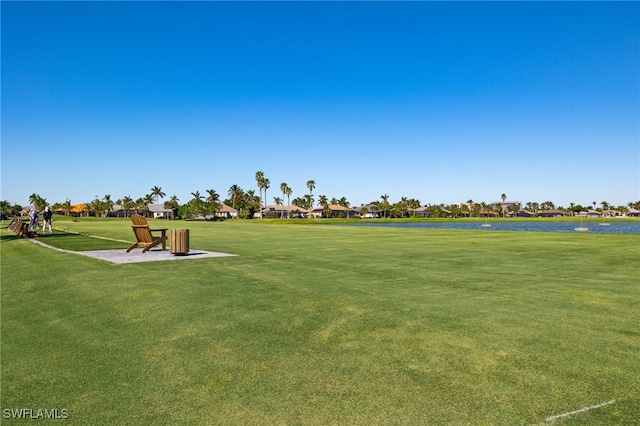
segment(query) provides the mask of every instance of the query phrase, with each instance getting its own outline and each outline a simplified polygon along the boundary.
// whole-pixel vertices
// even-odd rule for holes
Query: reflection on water
[[[346,226],[398,227],[403,228],[457,229],[460,230],[482,230],[486,232],[497,231],[522,231],[545,232],[569,232],[576,233],[575,228],[582,226],[589,229],[583,232],[589,233],[606,234],[640,234],[640,222],[607,222],[608,226],[603,226],[596,222],[589,222],[581,225],[577,222],[492,222],[490,227],[483,226],[485,223],[475,222],[442,222],[428,223],[424,222],[414,223],[406,223],[380,222],[369,221],[361,223],[346,224]]]

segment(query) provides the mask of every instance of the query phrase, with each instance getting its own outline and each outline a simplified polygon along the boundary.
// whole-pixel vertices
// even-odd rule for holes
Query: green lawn
[[[190,248],[233,253],[238,257],[115,265],[83,256],[53,251],[1,231],[1,341],[3,425],[23,421],[6,419],[7,409],[67,409],[65,424],[99,425],[184,424],[344,424],[544,424],[547,417],[614,400],[613,404],[557,420],[554,424],[638,424],[640,420],[640,236],[319,226],[284,220],[205,222],[151,221],[152,227],[190,228]],[[133,241],[128,219],[82,219],[78,222],[56,220],[53,227],[118,240]],[[126,248],[127,243],[58,232],[41,240],[70,250]]]

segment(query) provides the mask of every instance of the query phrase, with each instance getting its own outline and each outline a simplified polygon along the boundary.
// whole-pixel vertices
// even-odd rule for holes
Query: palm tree
[[[202,207],[203,197],[199,192],[200,191],[196,191],[191,193],[193,199],[189,201],[187,210],[187,214],[190,215],[197,216],[202,215],[203,211]]]
[[[130,210],[133,204],[133,200],[130,196],[126,196],[122,198],[122,204],[123,208],[125,211],[125,215],[126,217],[129,210]]]
[[[209,194],[206,200],[208,204],[209,210],[214,216],[214,220],[217,212],[219,208],[219,194],[213,189],[209,189],[205,191]]]
[[[62,207],[65,212],[65,216],[69,216],[72,208],[71,200],[67,198],[63,204],[62,202]]]
[[[219,194],[214,190],[216,189],[209,189],[205,191],[210,195],[208,195],[207,200],[209,202],[218,202],[219,200]]]
[[[330,213],[331,211],[329,207],[329,203],[328,198],[326,195],[319,195],[319,202],[318,200],[319,205],[323,207],[322,216],[325,217],[330,217]]]
[[[346,212],[347,218],[348,220],[349,218],[350,209],[349,211],[350,204],[344,196],[339,199],[337,203],[337,204],[346,208],[347,208]]]
[[[275,197],[273,198],[275,206],[282,206],[283,201],[284,200],[279,197]],[[281,209],[281,220],[283,217],[283,213],[284,209]]]
[[[241,187],[235,184],[230,187],[228,191],[228,195],[231,200],[231,205],[234,209],[238,209],[238,203],[242,198],[243,192],[244,192]],[[240,217],[236,214],[236,218]]]
[[[295,198],[292,202],[292,205],[302,208],[307,209],[309,208],[308,202],[307,198],[308,200],[309,195],[304,195],[304,197],[299,197]]]
[[[168,210],[172,210],[172,219],[175,219],[176,213],[179,207],[179,200],[176,195],[174,195],[170,197],[169,201],[164,202],[163,207]]]
[[[260,215],[261,219],[262,217],[262,191],[264,187],[264,173],[261,171],[257,171],[255,174],[255,178],[259,192]]]
[[[270,188],[270,181],[268,178],[264,178],[263,182],[264,196],[265,207],[266,207],[267,199],[267,189]]]
[[[280,185],[280,189],[282,193],[283,197],[283,201],[286,195],[288,187],[288,185],[284,182],[283,181]],[[282,209],[281,214],[281,218],[283,218],[284,214],[284,209]]]
[[[34,193],[29,196],[29,201],[37,210],[41,211],[45,208],[47,204],[46,199],[43,198],[39,195],[35,193]]]
[[[153,197],[151,194],[147,194],[143,197],[144,205],[145,203],[145,208],[148,209],[148,205],[153,203]]]
[[[150,190],[152,191],[151,193],[155,198],[155,202],[157,205],[158,201],[158,197],[163,199],[166,194],[165,194],[160,187],[156,186],[155,186]]]
[[[105,211],[105,213],[107,213],[113,209],[113,206],[114,204],[111,198],[110,194],[106,194],[103,199],[104,201],[103,207]]]
[[[242,203],[243,207],[246,211],[247,218],[252,218],[256,210],[260,208],[259,205],[260,200],[258,196],[255,195],[255,191],[249,190],[244,194]]]
[[[306,183],[306,185],[309,190],[309,208],[310,210],[313,206],[313,199],[312,192],[313,194],[313,189],[315,189],[315,181],[313,180],[308,180]]]
[[[383,210],[383,214],[385,218],[387,217],[389,208],[390,208],[390,205],[388,201],[389,196],[388,194],[384,194],[380,197],[382,200],[381,207]]]
[[[287,196],[287,205],[289,206],[291,205],[290,201],[290,197],[292,193],[292,189],[287,185],[284,190],[283,194]],[[288,218],[290,218],[290,208],[288,211]]]

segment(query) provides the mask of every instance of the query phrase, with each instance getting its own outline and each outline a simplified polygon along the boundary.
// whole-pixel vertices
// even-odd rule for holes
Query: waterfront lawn
[[[1,230],[1,332],[2,380],[1,409],[19,408],[68,410],[67,424],[522,424],[544,423],[547,417],[614,400],[613,404],[556,420],[563,424],[632,424],[640,419],[638,371],[640,301],[638,236],[343,227],[309,225],[275,226],[276,221],[230,221],[213,223],[161,222],[169,227],[191,228],[191,248],[232,253],[239,257],[117,265],[77,255],[52,251]],[[78,222],[57,221],[53,226],[115,239],[134,240],[128,219],[82,219]],[[101,240],[92,239],[89,249],[99,248]]]

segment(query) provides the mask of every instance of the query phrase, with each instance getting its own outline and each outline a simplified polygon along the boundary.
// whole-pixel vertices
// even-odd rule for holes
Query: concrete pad
[[[154,248],[142,254],[142,249],[135,249],[128,253],[124,249],[110,250],[74,251],[58,248],[34,239],[29,240],[51,249],[62,252],[86,256],[116,264],[137,263],[155,261],[167,261],[208,258],[236,256],[237,255],[217,252],[211,252],[200,250],[190,250],[187,255],[176,255],[170,254],[169,250],[162,250],[159,248]]]

